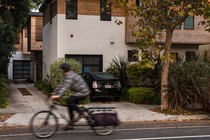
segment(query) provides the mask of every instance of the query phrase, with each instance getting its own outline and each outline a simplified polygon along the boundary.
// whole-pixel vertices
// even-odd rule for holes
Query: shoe
[[[75,128],[73,124],[69,123],[70,124],[66,124],[63,128],[64,131],[71,130]]]

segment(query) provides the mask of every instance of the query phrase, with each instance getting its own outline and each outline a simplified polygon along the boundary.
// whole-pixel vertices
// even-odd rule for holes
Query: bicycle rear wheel
[[[116,126],[91,126],[92,129],[95,134],[102,136],[108,135],[112,133],[114,132],[112,131],[114,131]]]
[[[39,112],[38,112],[31,118],[29,126],[31,133],[35,136],[39,138],[46,138],[50,137],[55,134],[58,130],[59,126],[58,124],[58,120],[57,118],[52,112],[48,111],[41,111]]]

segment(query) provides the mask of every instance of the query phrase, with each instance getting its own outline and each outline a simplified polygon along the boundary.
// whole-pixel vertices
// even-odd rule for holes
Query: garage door
[[[13,60],[13,79],[26,79],[30,78],[30,60]]]

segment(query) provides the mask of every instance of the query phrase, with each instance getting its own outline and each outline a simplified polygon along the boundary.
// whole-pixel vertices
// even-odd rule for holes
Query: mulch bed
[[[0,122],[2,122],[8,119],[16,113],[0,113]]]
[[[23,96],[32,95],[26,88],[17,88]]]

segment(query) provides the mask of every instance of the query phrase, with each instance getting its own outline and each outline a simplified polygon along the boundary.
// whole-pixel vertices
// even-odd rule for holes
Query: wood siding
[[[100,0],[78,0],[78,15],[95,15],[100,16]],[[58,14],[66,14],[66,0],[56,0],[58,1],[54,1],[51,5],[52,5],[52,16],[50,16],[50,4],[45,7],[43,14],[44,21],[43,26],[50,22],[50,17],[54,18],[53,17]],[[116,9],[112,9],[113,16],[118,17],[116,16],[124,17],[125,15],[125,11],[124,9],[120,9],[114,8]]]
[[[30,27],[31,25],[30,30],[31,35],[30,42],[30,50],[34,51],[35,50],[42,50],[42,38],[41,40],[42,34],[42,28],[43,24],[42,26],[43,21],[42,17],[39,17],[31,16],[31,22]]]
[[[195,16],[194,19],[194,29],[192,30],[188,29],[184,29],[184,22],[181,26],[181,29],[175,29],[173,34],[172,43],[179,44],[209,44],[210,42],[210,33],[206,32],[204,28],[200,25],[198,25],[201,20],[202,22],[203,18],[199,16]],[[137,18],[134,17],[129,15],[129,16],[126,17],[126,30],[125,37],[126,43],[136,43],[136,39],[132,34],[132,32],[137,30],[136,26],[135,28],[131,27],[137,22]],[[165,39],[165,37],[163,39],[159,40],[158,39],[158,43],[163,43]],[[135,3],[135,1],[133,0],[129,0],[132,1]],[[163,35],[165,36],[165,34]]]

